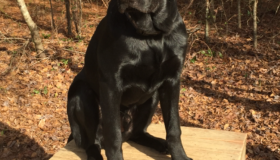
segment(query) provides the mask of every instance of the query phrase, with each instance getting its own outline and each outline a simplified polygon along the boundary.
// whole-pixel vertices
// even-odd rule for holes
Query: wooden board
[[[181,137],[184,148],[188,156],[196,160],[245,160],[246,144],[246,139],[247,135],[243,133],[238,133],[225,131],[204,129],[187,127],[181,127],[182,131],[182,135]],[[125,160],[171,160],[170,155],[162,155],[157,152],[153,150],[131,142],[127,143],[124,143],[122,147],[123,149],[123,155]],[[76,147],[75,143],[76,142],[72,141],[66,145],[65,148],[60,149],[50,160],[86,160],[86,156],[84,150]],[[163,125],[157,125],[153,124],[148,127],[148,132],[158,137],[165,138],[165,130]],[[106,160],[105,151],[102,149],[102,153],[104,160]]]

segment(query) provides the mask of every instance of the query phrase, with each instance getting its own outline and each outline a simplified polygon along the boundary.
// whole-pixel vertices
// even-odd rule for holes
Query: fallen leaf
[[[43,129],[45,125],[45,119],[41,119],[38,125],[39,128]]]
[[[229,124],[225,124],[224,126],[224,130],[226,130],[229,126]]]

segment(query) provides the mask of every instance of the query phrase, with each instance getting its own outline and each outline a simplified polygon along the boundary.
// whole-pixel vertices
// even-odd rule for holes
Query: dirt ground
[[[195,10],[194,7],[187,11],[183,10],[186,5],[179,0],[179,6],[187,28],[191,31],[196,28],[201,27],[197,32],[190,32],[189,41],[189,49],[181,80],[180,109],[181,125],[203,128],[248,133],[246,156],[248,160],[280,160],[280,129],[279,122],[280,100],[280,32],[280,14],[275,14],[271,12],[260,13],[258,33],[258,50],[253,50],[252,33],[252,20],[249,15],[243,14],[242,30],[237,28],[237,20],[232,13],[234,9],[229,3],[225,3],[229,20],[225,23],[224,14],[219,14],[215,25],[211,25],[210,43],[206,44],[204,40],[204,29],[203,20],[199,10]],[[49,1],[45,0],[41,1],[35,0],[26,1],[30,14],[38,26],[48,58],[44,59],[37,59],[34,44],[29,42],[30,38],[30,31],[25,23],[15,0],[2,0],[0,6],[0,159],[10,160],[27,160],[48,159],[57,151],[65,145],[70,132],[66,111],[66,102],[68,89],[73,79],[83,66],[85,52],[90,39],[98,23],[106,15],[106,8],[101,2],[89,3],[84,3],[83,10],[83,16],[82,39],[66,37],[66,26],[65,11],[63,1],[55,0],[53,4],[56,27],[55,31],[51,30]],[[152,123],[163,123],[159,108],[153,118]]]

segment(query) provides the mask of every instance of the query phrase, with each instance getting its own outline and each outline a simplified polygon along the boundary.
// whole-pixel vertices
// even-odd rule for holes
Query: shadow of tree
[[[202,128],[204,127],[200,124],[197,124],[187,121],[186,117],[179,115],[180,117],[180,125],[182,126],[193,127],[198,128]],[[158,117],[157,118],[159,122],[164,120],[162,118],[161,114],[162,116],[162,111],[160,105],[158,105],[155,112],[154,117]]]
[[[268,48],[263,47],[259,47],[258,51],[252,48],[251,49],[252,43],[252,41],[247,42],[243,42],[237,41],[236,34],[248,34],[246,30],[237,30],[225,36],[228,38],[223,37],[224,31],[217,31],[218,35],[212,35],[211,40],[211,42],[206,45],[207,44],[202,42],[204,42],[203,36],[204,38],[204,33],[200,32],[195,34],[199,37],[199,41],[195,42],[198,47],[192,47],[191,53],[197,53],[201,51],[202,50],[207,50],[211,48],[212,51],[215,51],[215,49],[220,49],[217,51],[220,51],[228,57],[234,57],[235,59],[242,60],[257,58],[258,60],[271,61],[276,61],[280,59],[279,54],[275,53],[268,52],[264,51]],[[275,48],[273,43],[266,40],[262,40],[264,41],[259,41],[259,45],[268,46],[271,48]],[[191,44],[192,38],[193,37],[189,37],[189,44]],[[277,48],[274,50],[279,50],[280,48],[275,47]],[[217,24],[218,27],[222,26],[219,24]],[[249,48],[244,47],[246,44]],[[244,35],[245,38],[249,35]],[[233,25],[232,28],[234,28]],[[229,40],[226,39],[231,39]]]
[[[52,156],[51,155],[47,154],[41,146],[31,138],[23,133],[27,132],[26,131],[23,127],[17,130],[12,128],[1,122],[0,123],[0,159],[11,160],[35,160],[48,159]]]
[[[16,22],[25,23],[23,24],[27,23],[22,19],[18,17],[17,18],[10,16],[8,16],[4,13],[0,11],[0,15],[1,15],[6,18],[9,19],[10,19]],[[51,26],[47,26],[39,23],[35,20],[34,21],[38,27],[45,30],[49,30],[50,31],[51,30]]]
[[[275,113],[280,111],[279,105],[280,106],[279,102],[273,102],[273,103],[263,100],[256,100],[236,95],[232,96],[226,92],[217,89],[218,87],[222,88],[225,86],[217,84],[214,86],[210,83],[203,80],[195,80],[189,77],[183,77],[182,83],[186,88],[190,87],[197,92],[202,94],[207,97],[215,99],[221,101],[225,99],[232,103],[237,104],[235,106],[242,105],[247,112],[251,110],[251,109],[260,111],[265,115],[269,112],[273,112]],[[278,141],[268,143],[264,141],[262,145],[254,138],[259,136],[257,132],[253,131],[254,137],[248,137],[247,146],[247,150],[246,152],[249,159],[247,160],[276,160],[280,159],[280,155],[277,151],[277,145]],[[248,91],[237,88],[230,88],[234,92],[238,92],[257,93],[254,91]],[[259,91],[258,94],[268,95],[270,93]],[[202,121],[201,125],[193,124],[197,127],[204,128]],[[244,132],[249,134],[249,131],[243,130]],[[192,126],[192,123],[188,124],[185,124]],[[181,122],[182,125],[186,122]],[[186,121],[188,120],[183,120]]]
[[[249,154],[251,158],[249,160],[279,160],[280,156],[280,154],[271,150],[269,147],[270,146],[264,145],[256,145],[256,144],[254,145],[250,143],[247,143],[246,150],[248,156]]]
[[[220,100],[226,99],[230,102],[240,103],[245,106],[246,111],[247,110],[254,109],[256,108],[260,110],[273,111],[280,111],[279,104],[280,103],[273,104],[269,102],[265,101],[257,100],[252,100],[252,99],[235,96],[230,96],[229,94],[213,89],[204,87],[206,86],[204,85],[212,87],[213,86],[209,83],[202,80],[199,81],[193,80],[189,77],[184,77],[186,78],[183,78],[182,84],[186,86],[191,87],[198,92],[204,94],[205,96],[217,99],[222,99]],[[240,89],[234,89],[236,88],[232,89],[237,91]],[[262,92],[260,93],[265,94],[267,94],[268,93]]]

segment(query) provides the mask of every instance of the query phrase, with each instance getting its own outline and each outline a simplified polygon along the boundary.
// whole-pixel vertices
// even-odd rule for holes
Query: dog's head
[[[119,12],[124,13],[127,11],[128,12],[138,11],[142,13],[154,13],[157,9],[159,6],[161,0],[117,0],[118,4]]]
[[[145,35],[156,35],[160,33],[160,32],[154,25],[153,19],[151,15],[152,14],[156,12],[160,5],[160,2],[166,1],[164,0],[117,0],[118,8],[119,12],[122,13],[126,14],[129,20],[140,34]]]
[[[116,0],[119,12],[126,15],[127,16],[129,20],[140,34],[145,35],[151,35],[166,34],[170,33],[176,24],[174,23],[178,22],[178,13],[179,15],[177,8],[176,0]]]

